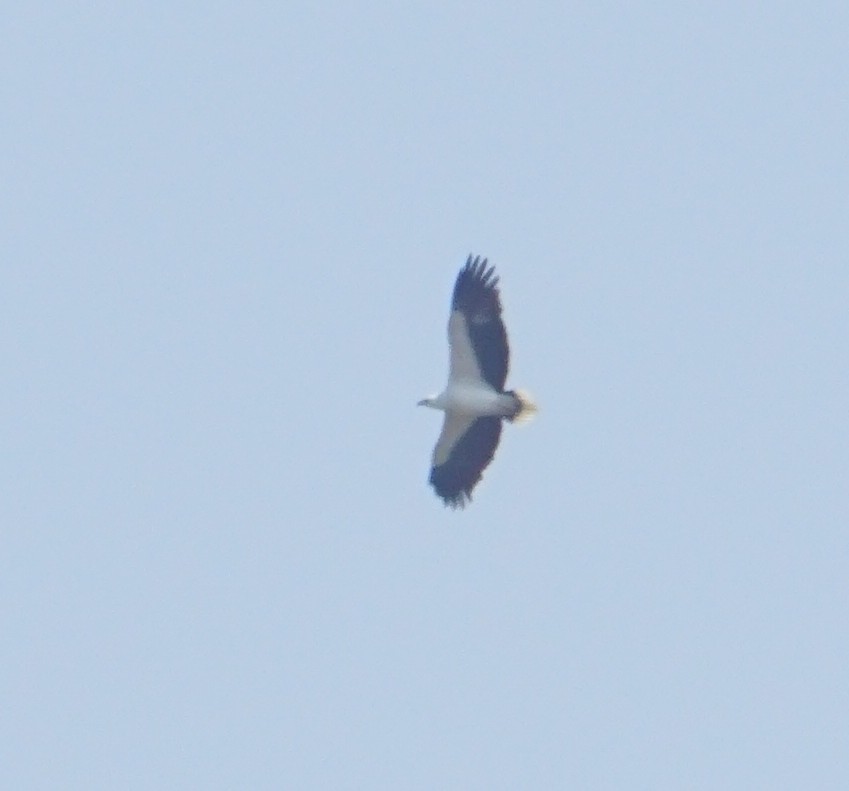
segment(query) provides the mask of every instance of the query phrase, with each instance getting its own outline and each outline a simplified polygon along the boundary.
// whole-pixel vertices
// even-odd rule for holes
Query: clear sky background
[[[0,316],[2,440],[0,591],[0,786],[10,789],[849,789],[849,13],[844,2],[736,2],[691,3],[16,3],[4,11]],[[542,411],[528,428],[507,427],[495,460],[466,512],[446,510],[425,483],[441,416],[414,403],[443,386],[447,370],[445,327],[453,279],[470,251],[497,265],[513,352],[510,383],[533,391]]]

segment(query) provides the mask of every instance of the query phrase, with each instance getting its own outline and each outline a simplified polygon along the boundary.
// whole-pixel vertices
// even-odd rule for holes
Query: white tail
[[[517,389],[511,392],[517,402],[518,408],[514,415],[509,419],[513,422],[521,424],[526,423],[534,417],[538,410],[538,408],[534,402],[532,396],[526,391]]]

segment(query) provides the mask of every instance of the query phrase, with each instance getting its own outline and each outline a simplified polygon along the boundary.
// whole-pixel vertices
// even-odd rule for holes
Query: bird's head
[[[435,396],[429,396],[417,402],[417,406],[424,406],[433,407],[434,405]]]

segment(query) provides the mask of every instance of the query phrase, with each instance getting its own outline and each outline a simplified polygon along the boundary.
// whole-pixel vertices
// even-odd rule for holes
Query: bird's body
[[[529,397],[519,391],[504,391],[509,364],[509,350],[506,332],[501,317],[501,304],[493,267],[487,268],[487,260],[469,257],[455,284],[448,327],[450,353],[449,377],[445,390],[437,396],[425,399],[418,404],[445,411],[443,428],[434,450],[430,481],[438,495],[452,508],[464,507],[493,456],[500,438],[502,420],[520,420],[530,417],[536,409]]]
[[[461,381],[449,382],[444,391],[433,399],[428,399],[425,405],[455,414],[472,417],[491,416],[506,416],[515,411],[515,401],[511,395],[502,394],[487,386],[471,381]]]

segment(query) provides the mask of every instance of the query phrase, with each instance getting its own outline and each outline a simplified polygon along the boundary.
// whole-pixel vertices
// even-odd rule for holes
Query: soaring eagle
[[[465,507],[484,470],[491,462],[500,439],[502,420],[521,421],[532,416],[537,409],[527,394],[517,390],[504,390],[509,364],[509,349],[506,331],[501,318],[502,308],[494,266],[487,268],[487,260],[470,255],[455,284],[448,324],[450,367],[447,385],[441,394],[421,400],[417,404],[441,410],[445,413],[442,431],[434,448],[429,482],[446,505],[456,508]]]

